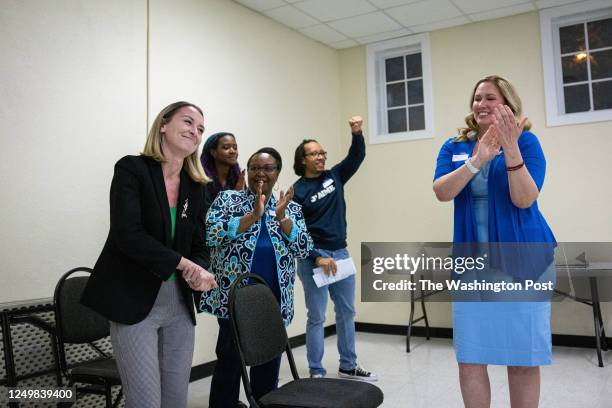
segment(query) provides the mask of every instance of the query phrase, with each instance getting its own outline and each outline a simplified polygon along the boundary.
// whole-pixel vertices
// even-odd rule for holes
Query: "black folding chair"
[[[112,387],[122,385],[115,360],[112,356],[100,349],[94,342],[109,336],[109,323],[107,319],[80,303],[81,296],[92,271],[90,268],[81,267],[70,270],[61,277],[55,289],[54,296],[56,331],[58,350],[58,363],[62,373],[67,379],[70,387],[77,383],[90,385],[83,387],[77,387],[77,393],[87,393],[104,395],[107,408],[116,407],[122,399],[122,390],[121,388],[113,404],[112,397]],[[73,364],[68,365],[66,354],[66,344],[88,344],[96,354],[95,358]],[[86,273],[86,276],[71,276],[76,273]]]
[[[322,378],[299,378],[278,303],[270,288],[262,278],[253,274],[240,275],[230,290],[229,308],[234,338],[241,359],[243,385],[251,408],[267,407],[271,408],[298,407],[309,408],[372,408],[380,406],[383,401],[383,393],[379,388],[369,383],[353,380]],[[263,365],[286,352],[293,380],[277,389],[268,393],[257,401],[253,397],[246,366]]]

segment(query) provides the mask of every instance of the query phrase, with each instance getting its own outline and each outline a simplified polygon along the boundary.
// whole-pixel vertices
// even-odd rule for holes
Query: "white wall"
[[[475,81],[487,75],[496,74],[511,79],[522,98],[525,112],[533,124],[533,132],[539,137],[547,159],[547,176],[538,203],[559,242],[590,241],[612,241],[612,218],[607,203],[612,201],[610,185],[609,154],[612,149],[611,122],[546,128],[539,20],[537,12],[431,32],[435,139],[369,146],[365,164],[347,190],[349,229],[352,253],[358,254],[360,241],[395,241],[418,242],[452,240],[452,203],[439,203],[431,190],[436,155],[445,140],[455,135],[458,127],[464,126],[463,118],[470,111],[469,98]],[[367,110],[365,46],[340,51],[342,115]],[[592,309],[572,301],[553,305],[553,333],[593,335]],[[408,323],[409,303],[360,303],[357,308],[359,321],[404,325]],[[451,327],[449,303],[428,303],[430,325],[441,327]],[[605,302],[602,306],[607,327],[612,323],[612,305]]]
[[[102,2],[67,0],[53,2],[28,0],[22,1],[0,0],[0,96],[0,134],[3,158],[0,162],[2,201],[0,213],[0,228],[2,232],[0,301],[50,297],[58,277],[74,266],[93,266],[108,232],[108,193],[113,163],[123,155],[137,152],[142,147],[146,128],[145,101],[146,70],[145,61],[146,29],[146,2],[113,0]]]

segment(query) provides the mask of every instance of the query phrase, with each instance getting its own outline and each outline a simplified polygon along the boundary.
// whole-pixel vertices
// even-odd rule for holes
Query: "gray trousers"
[[[194,336],[195,330],[177,282],[177,280],[163,282],[151,312],[143,321],[132,325],[110,322],[110,335],[114,353],[122,382],[127,408],[187,408],[188,387],[194,347]]]

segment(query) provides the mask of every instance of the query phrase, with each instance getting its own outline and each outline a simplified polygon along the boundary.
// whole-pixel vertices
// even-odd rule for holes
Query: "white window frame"
[[[585,112],[565,113],[565,109],[560,54],[560,43],[558,29],[559,25],[576,24],[593,19],[612,17],[612,8],[609,0],[592,0],[544,10],[540,11],[541,38],[547,125],[549,127],[574,124],[586,123],[612,120],[612,109]],[[589,86],[591,84],[589,75]]]
[[[430,44],[428,32],[426,33],[379,42],[367,45],[366,50],[367,80],[368,99],[369,143],[374,144],[416,140],[434,137],[432,78]],[[411,51],[419,51],[421,55],[423,90],[423,98],[425,129],[420,130],[392,133],[385,132],[387,119],[386,106],[386,95],[384,63],[385,58],[407,54]]]

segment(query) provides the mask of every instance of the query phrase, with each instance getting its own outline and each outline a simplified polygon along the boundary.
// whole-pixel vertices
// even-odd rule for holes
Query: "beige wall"
[[[0,210],[2,278],[0,302],[50,296],[58,277],[70,267],[94,264],[108,231],[108,191],[114,162],[123,155],[140,152],[148,124],[163,106],[178,99],[188,99],[204,107],[207,135],[223,129],[237,133],[242,165],[253,150],[268,144],[277,147],[287,162],[279,180],[282,189],[295,179],[291,169],[293,149],[302,138],[317,137],[330,153],[330,164],[342,158],[349,144],[347,117],[367,112],[364,46],[337,52],[228,0],[149,1],[149,44],[147,48],[147,4],[146,0],[91,2],[64,0],[51,3],[40,0],[0,0],[0,49],[4,50],[0,65],[0,116],[3,159],[0,163],[2,199]],[[526,108],[549,159],[548,176],[539,204],[560,241],[612,241],[612,220],[603,207],[612,199],[604,165],[611,147],[610,123],[545,128],[538,16],[530,14],[434,32],[431,36],[436,139],[369,146],[365,164],[347,187],[350,250],[358,259],[360,241],[442,241],[451,239],[452,205],[436,202],[430,188],[434,159],[444,139],[452,135],[465,116],[470,88],[479,77],[494,72],[511,78],[522,94]],[[590,308],[570,303],[554,306],[554,332],[573,334],[592,334]],[[358,304],[357,321],[406,325],[408,304]],[[208,316],[199,317],[195,365],[212,359],[217,324]],[[304,332],[305,314],[301,284],[296,283],[296,318],[288,333],[293,336]],[[449,304],[430,304],[432,325],[450,327]],[[612,308],[606,303],[603,310],[610,324]]]
[[[540,139],[547,158],[547,178],[538,204],[559,241],[612,241],[612,218],[607,205],[612,199],[608,153],[612,151],[611,122],[546,128],[539,20],[537,12],[510,17],[432,32],[431,39],[435,139],[368,146],[366,162],[347,190],[349,230],[352,253],[358,254],[360,241],[448,241],[452,239],[452,203],[438,203],[431,188],[436,155],[444,141],[455,134],[469,110],[469,97],[474,83],[484,75],[497,74],[508,78],[516,85],[524,103],[524,110],[534,125],[532,130]],[[365,46],[340,51],[342,116],[355,112],[367,112]],[[593,335],[592,310],[569,300],[553,306],[553,333]],[[358,321],[393,324],[408,324],[409,305],[405,303],[360,303],[358,309]],[[445,303],[430,303],[430,325],[451,328],[450,305]],[[602,309],[608,325],[612,322],[612,305],[605,303]]]
[[[0,288],[0,302],[51,296],[58,277],[73,266],[93,266],[108,232],[108,195],[113,165],[122,155],[139,153],[143,146],[148,125],[164,105],[184,98],[204,107],[206,135],[223,129],[237,134],[243,165],[254,150],[267,145],[278,148],[286,162],[278,184],[284,189],[295,179],[292,170],[293,149],[303,138],[316,136],[328,145],[332,154],[338,154],[339,112],[339,65],[337,52],[228,0],[149,1],[149,45],[147,49],[147,0],[91,2],[68,0],[49,2],[41,0],[18,1],[0,0],[0,47],[3,53],[0,65],[0,124],[4,160],[0,161],[2,197],[0,219],[3,241],[0,251],[3,284]],[[214,359],[217,324],[210,316],[201,315],[198,323],[194,365]],[[306,321],[302,287],[296,282],[296,316],[288,335],[304,334]]]

